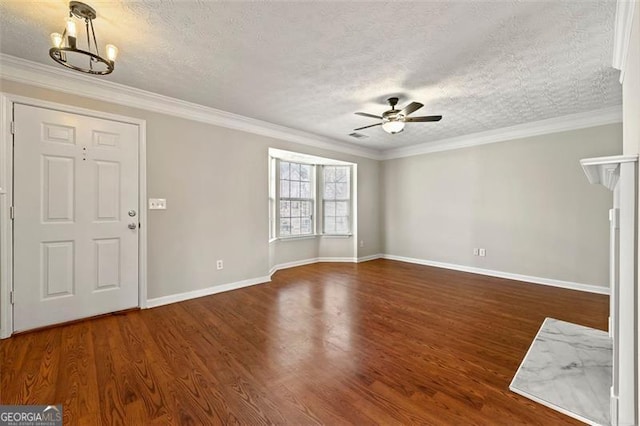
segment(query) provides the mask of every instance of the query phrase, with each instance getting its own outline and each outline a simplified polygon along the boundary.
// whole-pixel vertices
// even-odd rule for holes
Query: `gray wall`
[[[0,89],[8,93],[143,119],[147,121],[147,182],[148,197],[167,198],[167,211],[149,211],[148,219],[148,298],[154,298],[268,275],[270,268],[270,253],[277,249],[268,245],[268,148],[271,147],[358,163],[358,236],[366,242],[365,247],[354,253],[352,238],[320,245],[315,242],[314,256],[364,256],[380,252],[380,233],[378,186],[379,162],[202,123],[57,92],[8,81],[0,81]],[[275,253],[279,263],[297,260],[294,255],[305,252],[309,243],[290,241],[283,253]],[[220,272],[215,269],[215,259],[224,259],[224,269]]]
[[[612,205],[612,194],[601,186],[589,185],[579,163],[581,158],[621,154],[621,124],[603,126],[386,161],[382,169],[383,250],[387,254],[475,267],[499,271],[601,286],[608,286],[608,210]],[[487,257],[473,257],[473,247],[487,249]]]
[[[595,285],[607,285],[608,209],[612,202],[610,193],[600,186],[589,186],[577,161],[581,158],[621,153],[621,125],[613,125],[380,162],[142,110],[97,101],[7,81],[0,81],[1,90],[9,93],[145,119],[147,123],[148,196],[168,198],[168,211],[149,211],[149,299],[267,275],[273,265],[316,257],[360,257],[383,253]],[[304,240],[268,243],[268,206],[267,158],[269,146],[357,163],[358,230],[357,239],[365,244],[355,252],[353,239]],[[487,257],[473,257],[472,247],[486,247]],[[215,271],[214,260],[224,259],[225,270]]]

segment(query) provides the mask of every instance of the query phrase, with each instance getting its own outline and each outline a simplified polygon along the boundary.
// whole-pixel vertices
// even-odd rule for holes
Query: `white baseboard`
[[[269,272],[269,277],[279,270],[291,268],[310,264],[318,262],[318,258],[311,258],[309,259],[305,259],[296,261],[288,262],[276,265],[273,266]]]
[[[317,262],[327,262],[356,263],[357,259],[353,257],[319,257],[318,259],[317,257]]]
[[[381,257],[385,259],[400,261],[417,264],[472,273],[532,283],[588,292],[593,293],[609,295],[610,292],[608,287],[585,284],[559,280],[511,273],[455,264],[427,260],[393,255],[384,253]]]
[[[152,308],[160,306],[183,301],[215,294],[260,284],[266,283],[271,281],[271,276],[264,276],[231,283],[213,286],[207,288],[181,293],[150,299],[147,300],[147,308]]]
[[[357,263],[360,263],[369,261],[379,259],[383,257],[383,254],[380,253],[372,255],[366,256],[365,256],[357,258]]]
[[[269,273],[270,276],[279,270],[316,263],[325,262],[352,263],[357,263],[359,259],[352,257],[315,257],[317,258],[312,258],[289,262],[284,263],[276,265],[272,267]]]

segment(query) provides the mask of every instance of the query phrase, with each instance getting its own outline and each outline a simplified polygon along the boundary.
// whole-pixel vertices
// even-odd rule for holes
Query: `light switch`
[[[158,198],[150,198],[149,201],[149,210],[164,210],[167,208],[166,199]]]

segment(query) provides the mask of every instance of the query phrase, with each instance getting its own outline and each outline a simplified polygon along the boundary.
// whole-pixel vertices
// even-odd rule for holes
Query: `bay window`
[[[270,226],[269,233],[270,239],[323,235],[342,236],[350,236],[352,231],[352,204],[353,164],[294,153],[281,154],[285,151],[278,151],[281,156],[270,156],[269,217]]]

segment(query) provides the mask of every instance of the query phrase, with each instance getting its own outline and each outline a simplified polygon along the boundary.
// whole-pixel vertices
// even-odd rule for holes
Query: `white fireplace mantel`
[[[591,184],[600,184],[613,191],[618,181],[620,174],[620,164],[625,163],[638,161],[638,155],[620,155],[618,156],[613,156],[584,159],[580,161],[580,163],[588,179]]]
[[[584,159],[579,161],[590,183],[603,185],[613,193],[613,208],[609,211],[610,227],[610,315],[609,333],[612,339],[613,361],[611,396],[611,425],[617,426],[638,424],[635,411],[636,395],[635,379],[638,371],[636,360],[636,319],[635,314],[638,303],[636,291],[636,247],[637,171],[638,155],[621,155],[615,156]]]

